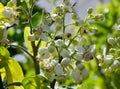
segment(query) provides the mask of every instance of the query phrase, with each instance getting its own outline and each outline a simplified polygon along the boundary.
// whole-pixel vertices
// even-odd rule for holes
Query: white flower
[[[85,44],[87,41],[88,40],[84,37],[81,37],[79,41],[80,44]]]
[[[88,61],[92,59],[93,59],[94,56],[96,52],[95,50],[96,46],[95,45],[91,45],[88,49],[86,49],[81,46],[77,46],[75,50],[77,51],[75,55],[74,54],[75,59],[80,61],[82,59],[84,61]]]
[[[41,37],[42,40],[47,42],[49,40],[47,35],[44,33],[43,34],[42,32]]]
[[[59,39],[55,41],[56,45],[61,47],[64,46],[65,46],[65,44],[63,40]]]
[[[71,75],[74,80],[75,80],[77,84],[82,83],[82,79],[83,80],[80,74],[80,71],[76,69],[74,70],[73,70]]]
[[[60,53],[60,55],[64,58],[65,57],[69,57],[69,51],[65,49],[62,49]]]
[[[113,70],[119,67],[120,66],[120,62],[118,60],[114,60],[114,61],[111,66],[111,67]]]
[[[85,67],[81,72],[82,77],[83,79],[87,79],[89,77],[89,73],[87,69]]]
[[[46,59],[50,57],[49,52],[47,47],[43,47],[39,49],[40,60],[41,59]]]
[[[70,28],[66,28],[65,33],[65,38],[68,39],[72,39],[74,37],[75,33],[75,31],[74,30]]]
[[[77,52],[74,56],[76,60],[81,61],[83,58],[83,54]]]
[[[55,67],[54,69],[55,73],[57,76],[61,76],[63,73],[63,66],[62,68],[61,64],[58,63]]]
[[[110,65],[113,61],[112,58],[113,60],[113,56],[111,55],[105,55],[103,59],[103,64],[102,62],[101,66],[106,67]]]
[[[85,50],[82,46],[78,46],[74,49],[80,53],[84,53],[85,51]]]
[[[14,14],[13,8],[5,8],[5,11],[4,9],[3,14],[5,17],[11,19],[9,18],[13,18],[13,14]]]
[[[68,66],[71,60],[69,59],[71,58],[66,57],[62,59],[61,64],[63,66]]]
[[[52,45],[51,44],[48,48],[48,49],[50,53],[55,53],[56,51],[56,47]]]

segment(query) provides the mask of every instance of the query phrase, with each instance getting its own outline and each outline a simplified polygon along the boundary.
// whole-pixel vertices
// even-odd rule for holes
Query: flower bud
[[[62,68],[61,64],[57,64],[54,69],[55,73],[57,76],[61,76],[63,73],[63,66]]]
[[[95,16],[95,20],[98,21],[103,21],[104,19],[104,18],[103,14],[99,14]]]
[[[103,67],[107,67],[113,62],[112,58],[113,60],[113,56],[111,55],[106,55],[103,61],[102,65]]]
[[[81,70],[85,67],[84,66],[82,63],[78,62],[76,62],[76,65],[79,70]]]
[[[81,37],[79,42],[81,43],[79,44],[84,44],[88,41],[87,40],[85,37]]]
[[[87,69],[85,68],[81,71],[82,77],[83,79],[87,79],[89,77],[89,73]]]
[[[111,66],[112,69],[116,69],[116,68],[120,67],[120,62],[118,60],[114,60],[114,61]]]
[[[63,40],[59,39],[55,41],[56,45],[61,47],[64,46],[65,46],[65,44]]]
[[[71,75],[72,77],[76,82],[78,84],[82,83],[82,79],[83,80],[80,74],[80,70],[79,72],[76,68],[75,70],[73,70]]]
[[[71,17],[73,20],[77,20],[77,16],[74,12],[73,14],[72,12]]]
[[[116,40],[114,38],[110,37],[109,39],[108,37],[108,43],[112,45],[112,46],[116,44]]]
[[[60,51],[60,55],[64,58],[65,57],[69,57],[69,51],[65,49],[62,49],[61,53]]]
[[[57,52],[56,51],[56,50],[55,46],[51,45],[48,47],[48,51],[51,53]]]
[[[76,53],[74,56],[77,61],[81,61],[83,59],[83,55],[80,53]]]
[[[92,14],[93,10],[93,8],[88,8],[87,12],[88,14]]]
[[[31,41],[35,41],[36,39],[35,35],[33,34],[32,34],[28,36],[28,40]]]
[[[117,51],[116,50],[115,48],[110,48],[109,52],[113,54]]]
[[[62,59],[61,64],[63,66],[68,66],[71,60],[69,59],[71,58],[66,57]]]

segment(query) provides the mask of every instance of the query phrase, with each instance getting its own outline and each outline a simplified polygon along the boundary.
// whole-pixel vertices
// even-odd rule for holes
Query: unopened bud
[[[88,12],[87,10],[88,14],[91,14],[93,12],[93,8],[88,8]]]
[[[110,37],[109,39],[108,37],[108,43],[112,45],[112,46],[116,44],[116,40],[114,38]]]
[[[63,66],[68,66],[71,60],[69,59],[71,58],[66,57],[62,59],[61,64]]]
[[[63,73],[63,66],[62,68],[61,64],[57,64],[54,69],[56,75],[61,76]]]
[[[33,34],[32,34],[28,36],[28,40],[31,41],[35,41],[36,39],[35,35]]]

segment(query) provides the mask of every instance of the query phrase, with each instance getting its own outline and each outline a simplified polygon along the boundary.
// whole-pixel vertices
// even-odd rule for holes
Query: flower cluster
[[[1,2],[0,5],[0,34],[1,32],[0,37],[0,42],[3,46],[4,45],[8,43],[7,37],[7,33],[6,29],[9,27],[10,27],[15,24],[17,23],[17,19],[18,13],[16,10],[17,10],[16,3],[17,3],[16,0],[10,0],[5,7]]]
[[[63,82],[70,76],[74,79],[77,84],[79,84],[81,83],[88,78],[89,74],[88,70],[84,67],[83,63],[85,62],[89,62],[91,60],[95,58],[96,54],[96,46],[94,43],[90,43],[89,38],[97,32],[97,28],[91,25],[91,23],[93,23],[96,21],[103,20],[102,17],[102,15],[97,15],[93,16],[92,14],[92,10],[91,7],[88,11],[88,14],[85,20],[83,21],[78,19],[77,15],[73,12],[72,7],[73,7],[68,1],[64,0],[62,4],[55,7],[57,8],[53,9],[53,12],[42,18],[42,22],[40,25],[33,29],[32,35],[31,33],[28,37],[29,42],[30,41],[37,41],[40,45],[38,51],[37,59],[40,61],[40,68],[44,71],[44,75],[52,82],[55,80],[57,80],[59,82]],[[66,16],[68,13],[72,21],[72,23],[65,23]],[[91,20],[91,16],[93,17]]]
[[[107,74],[109,74],[116,71],[118,68],[119,70],[120,64],[120,56],[119,58],[120,52],[119,48],[120,46],[119,40],[120,36],[120,30],[119,25],[117,26],[115,25],[113,29],[115,29],[112,35],[112,36],[109,37],[107,41],[108,41],[108,42],[112,47],[111,46],[108,52],[108,55],[106,55],[106,50],[107,50],[104,46],[103,51],[102,53],[104,54],[100,55],[97,55],[97,58],[99,62],[99,67],[100,65],[103,69],[103,72]]]

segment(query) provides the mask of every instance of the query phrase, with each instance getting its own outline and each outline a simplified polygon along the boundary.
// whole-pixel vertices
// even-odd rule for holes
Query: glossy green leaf
[[[30,77],[25,78],[22,82],[25,88],[26,89],[50,89],[47,87],[49,84],[49,83],[47,79],[41,75],[36,75],[38,76]]]
[[[18,61],[17,63],[13,58],[9,58],[7,66],[5,66],[6,74],[7,80],[7,84],[10,84],[16,82],[21,82],[23,79],[24,78],[22,70],[19,64],[18,65]],[[12,89],[24,89],[23,86],[10,86],[7,88]]]
[[[0,69],[6,66],[7,66],[8,62],[8,58],[1,56],[0,57]]]
[[[30,27],[25,27],[24,32],[24,39],[28,48],[30,51],[31,52],[32,52],[32,48],[31,43],[28,39],[28,37],[30,34]]]
[[[10,55],[9,51],[4,47],[2,46],[0,46],[0,55],[4,57],[9,57]]]

